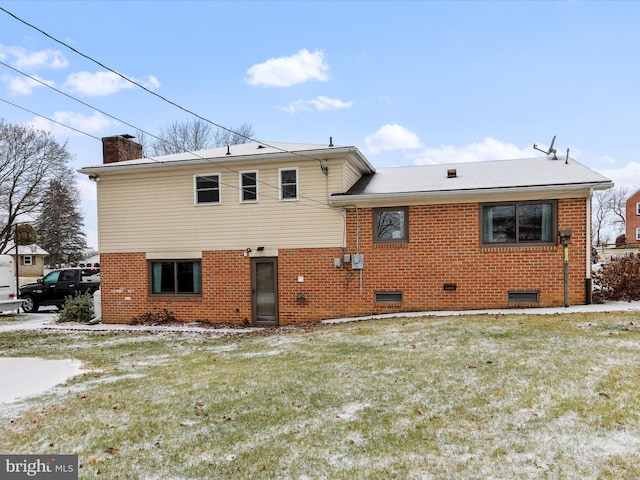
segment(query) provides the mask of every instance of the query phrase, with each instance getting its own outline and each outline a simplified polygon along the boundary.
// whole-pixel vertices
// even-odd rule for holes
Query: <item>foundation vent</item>
[[[539,303],[539,291],[508,291],[508,303],[512,304],[515,303]]]
[[[375,292],[375,301],[382,303],[398,303],[402,302],[402,292]]]

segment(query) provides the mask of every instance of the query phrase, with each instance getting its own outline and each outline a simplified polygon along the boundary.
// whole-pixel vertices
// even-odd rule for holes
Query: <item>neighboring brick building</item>
[[[626,202],[626,209],[625,218],[626,232],[625,232],[627,244],[633,244],[640,243],[640,190],[638,190],[629,197]]]
[[[182,320],[282,325],[338,317],[413,311],[549,306],[587,303],[590,298],[590,200],[592,191],[611,188],[610,180],[576,162],[546,158],[375,169],[355,147],[284,144],[248,144],[149,159],[130,159],[142,153],[128,137],[105,137],[105,164],[80,170],[97,182],[103,322],[125,323],[144,314],[166,309]],[[571,232],[568,248],[568,300],[564,294],[564,252],[558,236]]]

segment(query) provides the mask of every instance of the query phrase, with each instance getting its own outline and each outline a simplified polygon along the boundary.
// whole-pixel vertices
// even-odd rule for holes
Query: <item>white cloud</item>
[[[4,60],[10,60],[11,65],[18,69],[31,71],[44,68],[64,68],[68,66],[69,62],[60,51],[54,50],[31,51],[21,47],[0,45],[0,59]]]
[[[312,53],[304,49],[289,57],[272,58],[263,63],[254,65],[247,70],[248,77],[246,81],[249,85],[267,87],[289,87],[294,85],[312,80],[322,81],[323,82],[328,80],[327,70],[330,68],[325,62],[325,56],[324,52],[317,50]]]
[[[94,112],[90,117],[76,112],[60,111],[54,113],[52,118],[55,122],[50,121],[41,117],[37,117],[29,123],[35,128],[51,132],[55,135],[60,135],[67,136],[74,135],[74,131],[61,125],[66,125],[86,133],[99,133],[104,131],[110,126],[116,123],[99,112]]]
[[[460,147],[449,145],[444,145],[434,148],[427,148],[414,156],[414,164],[429,164],[471,162],[487,160],[493,160],[523,158],[528,158],[536,156],[534,152],[530,149],[522,149],[515,145],[510,143],[505,143],[499,140],[489,137],[485,137],[481,142],[474,143]]]
[[[117,92],[121,90],[133,88],[135,86],[113,72],[106,72],[102,71],[91,73],[86,71],[73,73],[68,76],[65,86],[75,92],[90,96],[106,96]]]
[[[339,99],[334,99],[324,96],[318,95],[315,100],[310,100],[309,103],[313,105],[316,109],[320,111],[329,110],[334,110],[349,109],[353,105],[353,101],[345,102]]]
[[[27,77],[14,77],[9,79],[8,84],[9,89],[12,93],[20,95],[28,95],[32,94],[33,90],[36,88],[45,86],[43,84],[31,79]],[[38,79],[46,84],[53,86],[54,82],[45,80],[40,77],[34,75],[33,77]]]
[[[375,154],[385,151],[398,150],[408,150],[420,148],[421,144],[418,135],[399,125],[395,124],[388,124],[382,126],[375,132],[365,138],[365,146],[366,153]]]
[[[320,111],[334,110],[349,109],[353,105],[354,101],[348,101],[346,102],[339,99],[333,99],[325,96],[319,95],[315,99],[307,101],[300,100],[292,101],[287,105],[279,108],[282,110],[292,113],[296,113],[300,111],[311,111],[315,110]]]
[[[606,169],[598,169],[597,171],[606,177],[610,178],[614,183],[616,187],[627,187],[632,192],[640,187],[640,162],[634,162],[632,161],[621,167]]]
[[[144,86],[150,89],[158,89],[161,85],[159,81],[155,76],[151,75],[146,81],[143,82]]]
[[[134,83],[130,82],[113,72],[107,71],[100,71],[93,73],[84,71],[70,74],[67,79],[64,86],[74,92],[83,94],[89,96],[107,96],[118,92],[122,90],[131,89],[135,87]],[[159,80],[154,76],[150,76],[145,80],[141,80],[133,79],[131,80],[142,85],[150,89],[154,89],[160,86]]]

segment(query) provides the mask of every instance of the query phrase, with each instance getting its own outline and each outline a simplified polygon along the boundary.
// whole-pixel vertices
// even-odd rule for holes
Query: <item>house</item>
[[[141,147],[127,135],[103,138],[103,164],[79,170],[97,183],[103,321],[116,323],[166,309],[183,321],[204,320],[262,325],[281,325],[347,316],[414,311],[501,308],[529,306],[546,307],[589,303],[591,290],[590,227],[591,192],[612,187],[610,180],[571,159],[555,160],[546,157],[515,160],[375,169],[356,147],[271,143],[253,143],[153,158],[142,158]]]
[[[35,244],[18,246],[18,260],[16,264],[18,267],[19,275],[23,277],[39,277],[43,276],[45,263],[44,260],[49,253]],[[16,260],[15,246],[11,243],[7,247],[6,253],[10,255]]]
[[[630,196],[626,201],[625,216],[626,244],[633,244],[640,243],[640,190],[638,190]]]

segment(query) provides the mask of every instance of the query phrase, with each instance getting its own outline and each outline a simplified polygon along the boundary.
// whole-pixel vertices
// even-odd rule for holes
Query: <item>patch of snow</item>
[[[351,420],[355,417],[358,412],[370,406],[369,404],[361,403],[351,403],[344,405],[342,410],[336,416],[341,419],[346,420]]]
[[[76,360],[51,360],[27,357],[25,358],[0,358],[0,384],[2,388],[0,392],[0,403],[12,403],[19,399],[44,392],[82,372],[82,363]]]
[[[268,350],[270,351],[252,352],[246,353],[242,355],[243,357],[247,358],[251,358],[263,356],[276,356],[282,354],[282,351],[278,350]]]

